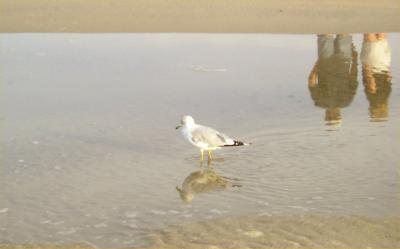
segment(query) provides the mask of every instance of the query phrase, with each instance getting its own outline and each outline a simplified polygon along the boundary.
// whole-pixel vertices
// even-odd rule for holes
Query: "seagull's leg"
[[[202,149],[200,150],[201,156],[201,163],[204,159],[204,150]]]
[[[212,159],[211,150],[208,150],[208,159],[211,160]]]
[[[207,163],[208,168],[212,168],[211,161],[209,157]]]

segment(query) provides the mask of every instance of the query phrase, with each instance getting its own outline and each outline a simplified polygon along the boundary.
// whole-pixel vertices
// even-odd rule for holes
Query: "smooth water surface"
[[[378,43],[363,40],[363,35],[336,37],[308,35],[226,34],[0,34],[1,134],[0,243],[21,244],[67,245],[80,243],[104,247],[146,246],[156,230],[173,225],[194,226],[200,222],[223,220],[226,232],[245,216],[251,225],[259,217],[276,218],[313,216],[324,217],[341,216],[381,220],[399,216],[400,187],[399,180],[400,119],[398,47],[399,34],[390,34]],[[175,128],[183,114],[191,114],[198,123],[213,127],[235,138],[252,143],[249,147],[228,148],[214,152],[215,159],[208,165],[199,163],[199,150],[186,142]],[[198,236],[211,227],[206,225],[197,229]],[[349,224],[338,219],[339,228]],[[255,232],[247,235],[257,237],[262,235]]]

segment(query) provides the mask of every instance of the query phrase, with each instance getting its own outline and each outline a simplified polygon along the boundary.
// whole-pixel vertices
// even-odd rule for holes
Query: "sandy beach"
[[[197,249],[242,248],[400,248],[400,199],[399,162],[400,90],[399,78],[400,0],[231,0],[0,0],[0,82],[2,90],[0,165],[0,249],[47,249],[186,248]],[[199,124],[217,129],[176,130],[184,115],[192,115]],[[201,161],[200,149],[192,146],[198,136],[201,143],[220,147],[208,161]],[[252,146],[232,146],[223,134]]]
[[[320,71],[316,77],[339,83],[330,96],[324,84],[312,86],[308,80],[315,66],[327,67],[322,60],[318,61],[317,35],[255,34],[226,34],[56,33],[13,33],[1,35],[1,74],[3,110],[1,158],[0,249],[40,249],[77,249],[76,244],[88,248],[400,248],[399,223],[400,182],[398,173],[400,142],[398,138],[400,119],[399,65],[397,60],[371,77],[360,70],[354,75],[355,60],[334,60],[328,73]],[[214,128],[252,145],[215,151],[212,163],[199,162],[199,150],[185,141],[176,129],[181,113],[192,115],[197,122]],[[353,34],[345,52],[362,52],[366,45],[361,34]],[[389,33],[387,43],[394,55],[399,49],[399,33]],[[367,82],[375,79],[379,83],[376,94],[368,89],[374,86]],[[337,115],[327,116],[333,108]]]
[[[372,0],[359,1],[355,0],[343,1],[326,0],[322,1],[303,0],[265,1],[257,0],[249,1],[241,0],[233,1],[221,0],[217,1],[209,0],[202,1],[190,0],[139,0],[135,1],[123,0],[114,1],[100,0],[61,0],[57,1],[49,0],[0,0],[0,32],[4,33],[23,32],[212,32],[228,32],[239,33],[243,32],[296,33],[341,33],[374,32],[400,32],[400,6],[399,1],[393,0],[376,1]]]
[[[398,248],[398,231],[399,221],[398,217],[392,217],[383,220],[379,219],[377,220],[354,216],[334,216],[330,217],[314,215],[310,216],[270,217],[263,216],[259,217],[237,217],[233,219],[218,219],[198,222],[179,226],[175,225],[167,227],[165,230],[156,231],[151,237],[155,248],[272,248]],[[198,241],[201,236],[201,242]]]

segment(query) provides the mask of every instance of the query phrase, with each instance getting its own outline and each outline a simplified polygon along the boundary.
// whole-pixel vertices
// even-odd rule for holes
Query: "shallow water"
[[[390,66],[374,77],[379,91],[372,91],[364,63],[360,60],[363,43],[362,34],[352,35],[354,60],[319,61],[318,67],[327,69],[318,81],[338,86],[328,90],[308,83],[309,76],[318,58],[317,35],[227,34],[0,34],[0,80],[2,86],[1,137],[0,244],[68,245],[81,243],[103,247],[147,246],[159,229],[175,224],[191,227],[199,222],[225,220],[223,228],[229,230],[236,217],[301,217],[309,215],[351,217],[356,216],[382,220],[399,216],[400,187],[399,180],[399,120],[398,54],[399,34],[388,34],[391,60]],[[200,165],[198,150],[183,140],[175,127],[183,114],[191,114],[198,123],[211,126],[237,139],[252,142],[251,146],[217,150],[209,170],[206,162]],[[339,220],[338,224],[345,228],[350,223]],[[175,241],[173,235],[161,239]],[[210,226],[198,226],[206,231]],[[390,242],[399,242],[397,237]]]

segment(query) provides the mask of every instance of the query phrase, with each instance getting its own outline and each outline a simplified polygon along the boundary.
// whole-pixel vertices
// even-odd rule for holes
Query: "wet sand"
[[[191,248],[195,249],[206,248],[212,249],[225,248],[400,248],[400,217],[392,217],[384,219],[374,219],[356,216],[342,216],[294,215],[292,216],[273,217],[261,216],[250,216],[230,218],[222,218],[177,225],[170,225],[162,229],[150,232],[146,236],[150,242],[150,247],[140,247],[149,249],[164,248]],[[88,242],[77,245],[64,246],[2,245],[0,249],[81,249],[98,248],[93,244]]]
[[[371,219],[354,216],[330,216],[307,215],[308,216],[260,217],[254,216],[216,219],[183,225],[169,226],[164,230],[156,231],[151,238],[155,247],[170,248],[288,248],[400,248],[400,217],[393,217],[389,219]]]
[[[294,247],[293,241],[304,247],[333,248],[334,244],[321,244],[318,234],[342,247],[367,248],[399,248],[398,223],[399,212],[400,188],[398,169],[400,143],[398,139],[400,118],[399,66],[393,55],[398,54],[399,34],[388,34],[388,43],[393,54],[392,63],[376,77],[379,91],[374,95],[368,91],[367,78],[361,69],[357,72],[358,86],[334,70],[332,81],[343,82],[329,99],[325,94],[315,95],[307,80],[318,57],[317,35],[238,34],[65,34],[2,34],[1,70],[0,79],[3,83],[2,142],[0,149],[0,200],[0,244],[58,246],[79,245],[102,248],[137,248],[151,246],[187,248],[205,246],[234,247],[233,239],[239,238],[249,247]],[[182,114],[192,114],[198,123],[211,126],[235,138],[251,142],[252,146],[215,151],[214,172],[205,171],[220,183],[205,186],[201,172],[207,165],[199,165],[198,150],[187,143],[175,129]],[[340,125],[326,125],[326,107],[315,104],[330,99],[341,111]],[[356,52],[362,53],[364,45],[362,34],[354,34],[352,38]],[[330,65],[334,68],[352,67],[344,60]],[[225,179],[230,179],[242,187],[229,187]],[[177,191],[177,186],[194,198],[187,198]],[[243,243],[235,248],[245,248]]]
[[[217,1],[209,0],[203,1],[189,0],[185,1],[173,0],[139,0],[135,1],[121,0],[117,1],[97,0],[84,1],[80,0],[61,0],[57,1],[45,0],[32,1],[28,0],[0,0],[0,32],[129,32],[236,32],[309,33],[400,32],[400,5],[398,0],[386,0],[380,1],[370,0],[360,1],[356,0],[342,1],[326,0],[322,1],[304,0],[264,1],[260,0],[250,1]]]

